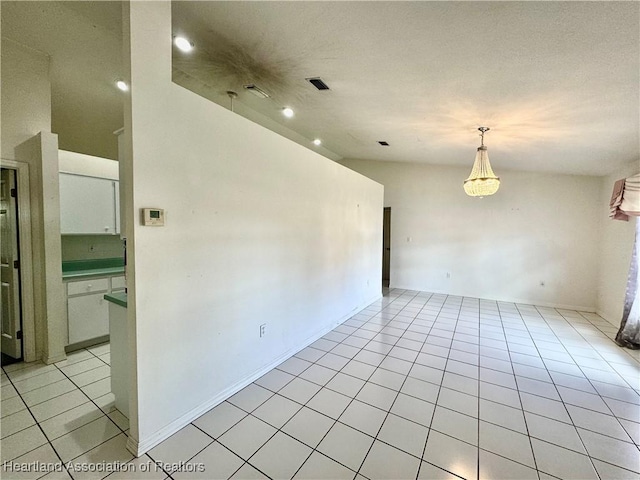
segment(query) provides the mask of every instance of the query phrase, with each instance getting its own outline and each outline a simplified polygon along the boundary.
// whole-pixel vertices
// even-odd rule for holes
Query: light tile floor
[[[596,314],[395,289],[341,325],[130,464],[139,469],[110,474],[108,479],[164,478],[439,479],[640,479],[640,352],[620,348],[612,341],[617,329]],[[2,461],[127,462],[133,457],[125,450],[127,421],[114,407],[109,388],[109,346],[105,345],[71,354],[68,360],[55,365],[11,365],[2,372]],[[205,472],[139,471],[150,462],[204,464]],[[71,472],[73,478],[103,478],[106,473]],[[45,474],[21,475],[4,471],[1,478],[39,478]],[[42,478],[69,478],[67,473],[55,472]]]

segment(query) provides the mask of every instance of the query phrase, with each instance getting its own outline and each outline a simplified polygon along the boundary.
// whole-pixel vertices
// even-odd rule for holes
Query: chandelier
[[[487,127],[479,127],[478,129],[481,133],[481,145],[477,150],[475,161],[471,172],[468,178],[464,182],[464,189],[467,195],[475,197],[481,197],[495,194],[499,188],[500,184],[500,179],[494,173],[489,162],[487,148],[484,144],[484,136],[485,132],[491,130]]]

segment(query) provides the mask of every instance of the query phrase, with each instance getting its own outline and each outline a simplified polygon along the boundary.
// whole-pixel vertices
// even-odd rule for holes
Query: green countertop
[[[108,301],[121,306],[125,308],[127,308],[127,294],[124,292],[115,292],[117,293],[106,294],[104,295],[104,299]]]
[[[66,261],[62,262],[62,274],[63,280],[75,279],[102,276],[116,275],[124,273],[124,258],[107,258],[105,259],[82,260],[70,261]]]

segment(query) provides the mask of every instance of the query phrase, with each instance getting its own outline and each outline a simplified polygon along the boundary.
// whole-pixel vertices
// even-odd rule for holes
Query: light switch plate
[[[144,226],[164,226],[164,210],[156,208],[141,208],[142,224]]]

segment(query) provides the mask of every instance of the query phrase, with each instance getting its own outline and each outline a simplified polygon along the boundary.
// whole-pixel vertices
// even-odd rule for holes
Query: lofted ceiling
[[[123,97],[121,92],[114,88],[114,82],[122,74],[122,16],[120,2],[87,2],[21,1],[15,2],[2,0],[0,10],[2,21],[1,30],[3,39],[9,39],[49,56],[52,106],[52,131],[58,134],[59,148],[108,158],[117,159],[117,141],[113,131],[123,126]]]
[[[231,107],[228,89],[238,93],[233,110],[335,160],[351,158],[471,167],[478,139],[476,128],[482,124],[491,128],[485,139],[494,169],[603,175],[624,164],[640,160],[640,4],[636,2],[551,2],[359,1],[343,2],[321,1],[173,1],[173,34],[187,36],[196,46],[189,54],[173,49],[174,81],[224,106]],[[116,2],[2,2],[2,35],[52,56],[53,129],[64,142],[83,146],[69,149],[100,156],[89,144],[99,142],[122,124],[122,94],[112,87],[122,70],[120,4]],[[267,99],[256,98],[242,87],[253,82],[272,96]],[[331,90],[319,92],[305,78],[321,77]],[[293,119],[283,118],[281,108],[286,105],[296,110]],[[322,147],[312,145],[313,138],[322,138]]]

